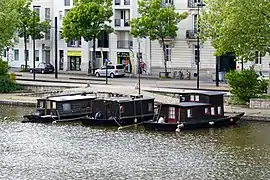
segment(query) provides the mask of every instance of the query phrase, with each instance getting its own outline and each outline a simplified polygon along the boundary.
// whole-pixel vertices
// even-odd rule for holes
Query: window
[[[198,16],[199,15],[195,14],[193,16],[193,28],[195,34],[198,28]]]
[[[35,50],[35,57],[36,61],[39,61],[39,50]]]
[[[56,109],[56,102],[52,102],[52,109]]]
[[[209,108],[205,108],[205,114],[209,114]]]
[[[260,52],[257,51],[255,52],[256,54],[255,64],[262,64],[262,57]]]
[[[215,115],[215,108],[213,107],[211,107],[211,115]]]
[[[64,13],[65,17],[69,11],[69,9],[65,9],[65,15]]]
[[[45,20],[50,20],[50,8],[45,8]]]
[[[35,12],[36,12],[38,17],[40,18],[40,7],[35,7],[33,8]]]
[[[16,49],[14,51],[14,59],[15,61],[19,61],[19,51],[20,50]]]
[[[187,117],[190,118],[192,117],[192,113],[191,109],[187,109]]]
[[[120,0],[115,0],[115,5],[120,5]]]
[[[63,111],[68,112],[72,111],[71,110],[71,104],[67,103],[65,103],[61,106],[63,106]]]
[[[169,107],[169,118],[171,119],[175,119],[175,107]]]
[[[24,53],[24,57],[28,62],[29,60],[29,50],[26,50],[25,55]],[[25,56],[26,56],[26,57],[25,58]]]
[[[124,113],[124,106],[122,104],[120,107],[120,113]]]
[[[221,107],[219,105],[217,108],[217,112],[220,116],[222,114]]]
[[[47,109],[51,109],[51,101],[47,101],[46,106],[47,104]]]
[[[148,111],[151,112],[153,111],[153,104],[152,103],[148,103]]]
[[[166,52],[166,61],[171,61],[171,47],[168,45],[165,46]]]
[[[59,19],[61,20],[63,17],[63,11],[59,11]]]
[[[194,95],[190,95],[190,101],[195,101],[195,100],[194,97],[195,99]]]
[[[199,98],[200,100],[199,95],[196,95],[195,97],[195,101],[198,102],[200,101]]]
[[[50,40],[50,30],[48,30],[45,34],[45,40]]]
[[[121,69],[119,70],[124,69],[124,65],[116,65],[116,69]]]
[[[197,61],[199,58],[200,54],[200,50],[198,48],[200,47],[196,45],[194,45],[194,54],[195,58],[194,59],[196,64],[197,62]]]
[[[64,5],[66,6],[70,6],[70,0],[64,0]]]

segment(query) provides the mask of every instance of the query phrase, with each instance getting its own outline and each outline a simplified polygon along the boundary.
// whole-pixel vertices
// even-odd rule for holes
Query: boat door
[[[181,108],[178,108],[178,119],[177,117],[179,123],[180,121],[181,123]]]
[[[169,107],[168,116],[168,123],[175,123],[176,121],[176,108],[174,107]]]

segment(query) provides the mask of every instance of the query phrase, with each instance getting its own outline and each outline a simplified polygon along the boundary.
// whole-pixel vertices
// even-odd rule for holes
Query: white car
[[[117,76],[125,76],[125,66],[121,64],[114,65],[108,64],[107,67],[107,76],[113,78]],[[106,66],[102,66],[102,67],[96,70],[95,72],[95,76],[97,77],[104,76],[106,77]]]

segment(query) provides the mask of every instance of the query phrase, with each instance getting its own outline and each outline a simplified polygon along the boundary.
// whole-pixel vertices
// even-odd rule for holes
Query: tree
[[[32,38],[39,39],[44,38],[44,33],[48,32],[50,30],[51,26],[49,21],[46,21],[40,22],[40,18],[37,13],[37,12],[30,9],[30,6],[32,1],[30,0],[26,0],[25,4],[24,5],[19,11],[19,18],[20,22],[18,28],[18,33],[19,37],[24,38],[24,45],[25,51],[24,49],[25,57],[25,70],[27,70],[27,63],[28,59],[27,48],[27,40],[28,42],[30,35]]]
[[[0,53],[1,55],[5,47],[8,47],[13,45],[15,36],[15,32],[16,32],[19,21],[18,19],[19,15],[19,9],[23,6],[24,2],[24,0],[1,0],[0,3],[0,49]]]
[[[270,1],[260,0],[222,0],[224,1],[216,0],[206,0],[207,9],[204,12],[203,10],[200,22],[201,32],[201,37],[203,41],[210,40],[213,47],[216,49],[215,54],[216,56],[220,56],[227,53],[233,52],[236,56],[238,60],[243,61],[252,61],[256,59],[258,52],[263,56],[267,53],[269,54],[270,50],[270,35]]]
[[[164,5],[162,0],[151,0],[147,1],[143,0],[138,0],[138,7],[139,17],[132,19],[130,23],[131,25],[131,34],[135,37],[140,38],[144,38],[148,37],[152,40],[160,40],[163,51],[164,56],[164,60],[165,76],[168,77],[167,66],[167,61],[168,61],[166,52],[166,48],[165,39],[172,39],[176,37],[178,29],[178,23],[184,19],[188,16],[188,12],[180,13],[175,12],[175,8],[173,5],[167,6],[169,5]]]
[[[89,67],[88,73],[90,73],[93,67],[93,63],[96,63],[96,40],[103,32],[111,33],[113,30],[111,26],[109,26],[113,13],[111,0],[78,0],[74,2],[76,6],[70,10],[66,16],[63,21],[63,25],[62,34],[66,41],[77,39],[82,36],[84,40],[88,42],[92,40],[93,42],[93,47],[92,64],[89,60]]]

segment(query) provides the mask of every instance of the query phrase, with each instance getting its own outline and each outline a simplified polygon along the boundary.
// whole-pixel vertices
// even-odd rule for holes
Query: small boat
[[[32,123],[46,123],[59,122],[76,121],[80,120],[80,116],[81,117],[91,114],[92,104],[93,100],[95,100],[96,96],[92,94],[90,95],[82,94],[78,94],[80,95],[65,95],[53,96],[37,99],[37,105],[35,113],[26,115],[23,116],[24,120],[23,119],[22,123],[34,122]]]
[[[224,93],[218,92],[208,92],[189,92],[180,94],[179,98],[180,102],[175,104],[160,104],[158,107],[157,113],[154,119],[149,121],[145,121],[143,124],[146,130],[164,131],[178,131],[187,129],[204,128],[216,127],[225,126],[235,125],[241,118],[244,114],[244,112],[227,114],[224,111],[224,102],[223,97]]]
[[[88,126],[117,126],[117,127],[129,125],[136,124],[153,119],[154,113],[154,98],[146,98],[141,95],[131,95],[128,97],[112,97],[105,99],[96,99],[93,103],[92,115],[83,117],[81,119],[83,125]]]

